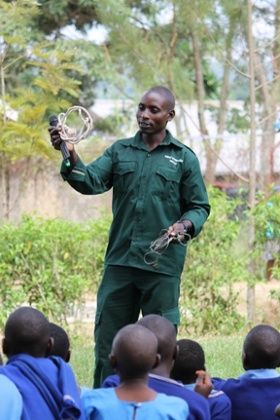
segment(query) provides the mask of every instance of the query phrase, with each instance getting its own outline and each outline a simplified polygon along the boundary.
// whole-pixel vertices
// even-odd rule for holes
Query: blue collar
[[[243,378],[250,379],[262,379],[275,378],[280,376],[280,375],[276,369],[252,369],[246,371],[237,378],[240,379],[245,379]]]

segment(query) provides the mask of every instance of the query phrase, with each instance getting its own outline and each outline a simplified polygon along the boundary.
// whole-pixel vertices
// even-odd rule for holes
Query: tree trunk
[[[1,174],[2,182],[1,180],[2,192],[2,207],[4,218],[8,220],[9,214],[9,198],[8,177],[8,173],[6,165],[7,165],[6,157],[4,152],[2,152],[1,157]],[[2,126],[2,131],[5,127],[6,122],[7,118],[6,113],[5,107],[6,109],[5,90],[5,77],[4,62],[6,50],[3,46],[3,51],[0,55],[0,63],[1,85],[1,98],[3,107]]]
[[[255,93],[255,81],[254,58],[254,41],[252,33],[252,7],[251,0],[247,0],[247,31],[249,54],[249,64],[250,86],[250,163],[249,186],[249,200],[248,204],[251,211],[255,206],[256,182],[256,131],[255,108],[256,104]],[[255,242],[255,225],[253,216],[249,215],[249,222],[248,243],[250,259],[248,268],[252,281],[247,284],[247,317],[250,323],[253,323],[255,316],[255,286],[253,285],[255,272],[255,262],[252,256]]]

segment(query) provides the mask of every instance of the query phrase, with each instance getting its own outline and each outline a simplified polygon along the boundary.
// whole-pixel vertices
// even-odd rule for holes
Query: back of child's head
[[[9,357],[22,353],[30,355],[34,357],[44,357],[47,355],[50,348],[50,329],[49,322],[43,313],[31,307],[21,307],[12,313],[9,317],[6,323],[4,333],[5,336],[3,340],[3,352]]]
[[[158,342],[158,352],[161,357],[161,361],[169,360],[174,358],[174,348],[176,348],[176,330],[174,325],[166,318],[162,316],[154,314],[150,314],[145,316],[136,323],[143,326],[154,333],[157,338]]]
[[[183,382],[183,384],[191,384],[196,382],[197,376],[196,371],[201,370],[205,370],[205,357],[204,352],[200,344],[195,341],[187,339],[182,339],[177,341],[178,349],[178,353],[173,366],[170,377],[174,379]]]
[[[152,332],[141,326],[136,324],[130,324],[121,329],[116,335],[113,341],[111,353],[109,357],[113,368],[119,373],[121,380],[126,379],[132,379],[147,375],[157,362],[158,358],[157,350],[158,346],[157,338]]]
[[[243,366],[245,370],[254,369],[259,369],[266,368],[273,369],[279,366],[280,362],[280,334],[278,330],[268,325],[260,324],[251,329],[247,335],[244,342],[243,349]]]
[[[60,357],[67,362],[69,362],[71,354],[70,351],[70,343],[68,335],[66,331],[60,326],[54,323],[50,322],[50,334],[54,341],[52,349],[50,355],[52,355]]]

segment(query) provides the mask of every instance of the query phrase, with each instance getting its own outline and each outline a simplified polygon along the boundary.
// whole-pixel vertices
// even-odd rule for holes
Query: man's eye
[[[152,108],[151,111],[154,115],[155,114],[158,112],[158,109],[156,108]]]

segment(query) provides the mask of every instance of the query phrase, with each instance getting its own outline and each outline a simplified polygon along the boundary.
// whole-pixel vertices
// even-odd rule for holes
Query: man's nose
[[[140,115],[141,117],[145,119],[146,118],[148,118],[148,111],[146,107],[145,109],[141,110]]]

